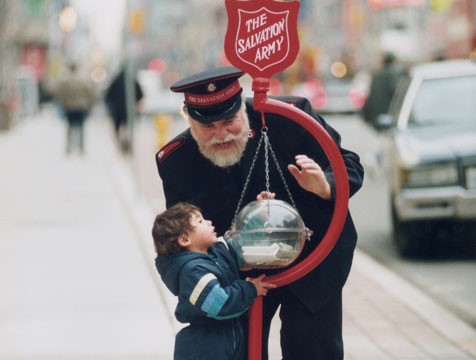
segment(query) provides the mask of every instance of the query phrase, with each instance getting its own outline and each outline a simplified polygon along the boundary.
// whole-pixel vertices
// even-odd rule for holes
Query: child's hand
[[[263,296],[267,295],[268,290],[271,289],[276,288],[276,285],[267,282],[261,281],[265,278],[266,274],[261,274],[259,277],[255,278],[246,278],[246,281],[252,282],[256,289],[258,294],[258,296]]]
[[[272,199],[274,199],[276,195],[274,192],[261,191],[257,196],[257,200]]]

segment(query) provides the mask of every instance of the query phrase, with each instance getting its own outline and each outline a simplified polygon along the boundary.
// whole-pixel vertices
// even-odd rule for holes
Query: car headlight
[[[421,167],[410,169],[403,169],[401,172],[402,185],[406,187],[420,187],[443,186],[453,185],[458,183],[458,170],[456,165],[438,165]]]

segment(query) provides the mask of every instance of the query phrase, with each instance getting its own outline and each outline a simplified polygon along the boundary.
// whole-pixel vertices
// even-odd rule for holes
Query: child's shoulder
[[[234,246],[232,240],[226,240],[222,237],[219,237],[216,244],[212,247],[213,249],[229,253],[234,254],[235,252]]]
[[[223,258],[231,259],[235,260],[239,258],[235,250],[232,240],[226,240],[222,237],[219,237],[217,243],[210,250],[219,256]]]
[[[220,246],[220,245],[226,249],[228,252],[230,249],[231,244],[226,241],[223,236],[219,236],[221,237],[218,237],[217,242],[214,246]]]

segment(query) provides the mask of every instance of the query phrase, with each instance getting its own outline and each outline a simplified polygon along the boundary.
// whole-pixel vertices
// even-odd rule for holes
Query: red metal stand
[[[279,287],[295,281],[304,276],[321,263],[333,248],[342,230],[347,214],[349,191],[347,171],[342,157],[337,146],[327,132],[308,114],[283,102],[268,99],[269,79],[272,75],[285,69],[293,63],[299,51],[299,39],[297,31],[298,12],[300,5],[300,1],[250,0],[225,0],[229,21],[225,39],[225,53],[231,63],[253,77],[254,107],[259,112],[277,114],[297,123],[310,132],[323,148],[329,160],[335,176],[336,195],[334,211],[328,230],[319,244],[310,255],[298,264],[278,274],[268,277],[267,281],[274,283]],[[262,341],[262,313],[263,299],[259,296],[251,307],[249,321],[249,346],[248,350],[249,360],[261,360]]]
[[[336,197],[334,211],[328,230],[320,243],[309,256],[298,264],[278,274],[270,276],[266,280],[275,284],[279,287],[297,280],[307,274],[322,262],[334,246],[343,228],[347,214],[349,194],[348,178],[345,164],[336,144],[326,131],[311,116],[296,108],[283,102],[267,98],[267,92],[269,88],[269,78],[253,78],[254,107],[257,111],[277,114],[297,123],[310,132],[323,148],[330,162],[333,171],[335,175]],[[262,347],[262,308],[263,304],[262,297],[257,297],[250,310],[249,323],[249,335],[248,352],[249,360],[260,360]]]

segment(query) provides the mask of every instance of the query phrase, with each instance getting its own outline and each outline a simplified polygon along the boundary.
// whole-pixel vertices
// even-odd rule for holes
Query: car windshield
[[[462,76],[447,78],[431,79],[427,79],[423,81],[414,102],[410,116],[409,126],[422,126],[440,124],[467,124],[471,123],[476,124],[476,75],[470,76]]]

